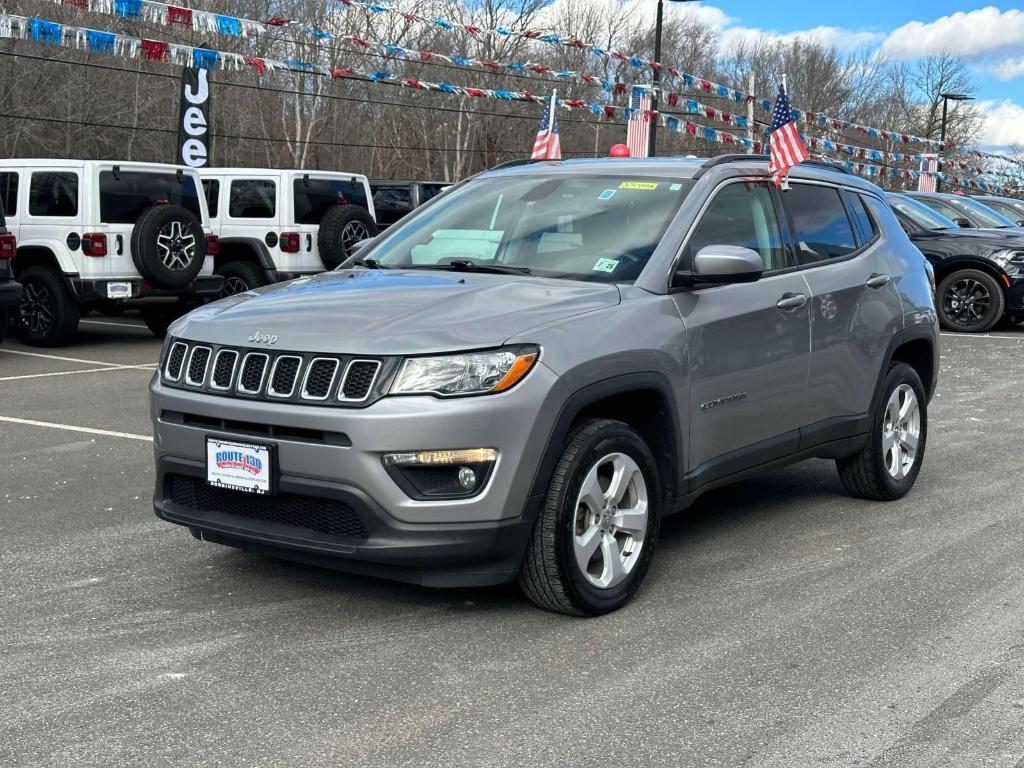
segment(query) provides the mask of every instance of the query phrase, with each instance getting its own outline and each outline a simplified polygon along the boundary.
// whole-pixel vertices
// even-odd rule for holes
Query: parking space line
[[[1024,341],[1024,335],[987,334],[974,334],[952,333],[944,333],[939,334],[944,337],[958,338],[967,340],[972,339],[994,339],[1005,340]]]
[[[115,437],[140,441],[151,442],[154,439],[150,436],[84,427],[79,426],[33,420],[10,417],[0,416],[0,422],[5,422],[17,424],[69,431],[111,437]]]
[[[149,372],[155,371],[155,364],[141,364],[139,365],[125,365],[88,369],[69,371],[46,372],[42,373],[0,377],[0,382],[50,377],[75,375],[89,373],[117,371],[132,370],[143,370]]]
[[[0,348],[0,354],[8,354],[28,356],[61,361],[103,366],[121,366],[125,364],[121,363],[113,363],[109,362],[68,357],[48,354]]]
[[[134,328],[143,329],[149,331],[146,325],[139,323],[132,323],[109,321],[103,321],[87,319],[81,319],[80,323],[94,324],[99,325]]]

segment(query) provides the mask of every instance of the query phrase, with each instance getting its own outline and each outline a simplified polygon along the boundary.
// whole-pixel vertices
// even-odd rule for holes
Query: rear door
[[[902,325],[902,307],[891,266],[885,258],[886,238],[866,208],[860,193],[824,183],[793,180],[782,196],[801,272],[811,290],[811,356],[805,413],[807,426],[802,447],[854,434],[864,429],[859,420],[867,416],[889,340]]]
[[[413,210],[414,204],[412,193],[412,186],[408,184],[378,184],[370,185],[373,192],[373,203],[379,228],[384,229],[392,225]]]
[[[277,270],[290,271],[295,269],[301,254],[285,254],[280,251],[280,234],[286,230],[282,225],[281,199],[283,194],[279,188],[279,175],[254,173],[253,175],[235,176],[225,175],[221,181],[219,216],[221,239],[229,243],[233,239],[249,240],[255,238],[264,242]]]
[[[687,356],[690,366],[689,422],[691,429],[688,469],[696,486],[795,451],[803,421],[810,346],[809,289],[801,272],[794,269],[791,250],[786,247],[773,193],[766,183],[737,179],[718,188],[705,206],[685,245],[680,264],[689,269],[696,252],[709,245],[747,246],[761,254],[765,275],[755,283],[707,287],[673,294],[686,329]]]

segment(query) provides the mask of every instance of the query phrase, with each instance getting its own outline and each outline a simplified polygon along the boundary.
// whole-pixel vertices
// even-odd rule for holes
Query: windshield
[[[986,206],[994,210],[1013,221],[1018,222],[1024,218],[1024,205],[1007,201],[986,199],[980,201]]]
[[[389,231],[366,255],[382,267],[437,268],[463,268],[511,272],[603,282],[633,281],[639,276],[692,184],[691,180],[621,176],[598,176],[528,175],[476,180],[452,191]]]
[[[927,198],[924,202],[950,218],[967,218],[976,226],[986,228],[998,228],[1015,227],[1014,222],[979,203],[968,198],[960,197],[948,197],[944,198]]]
[[[955,222],[914,199],[900,195],[888,195],[887,198],[892,207],[918,225],[929,230],[956,229],[957,226]]]

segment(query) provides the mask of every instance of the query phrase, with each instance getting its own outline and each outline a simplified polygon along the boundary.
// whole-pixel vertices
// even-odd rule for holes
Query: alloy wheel
[[[44,335],[53,323],[55,316],[53,298],[50,291],[46,285],[33,280],[26,282],[23,286],[23,297],[21,305],[21,317],[23,325],[32,333],[38,335]]]
[[[196,256],[196,239],[194,235],[186,226],[184,222],[175,220],[167,223],[160,230],[157,236],[157,252],[162,264],[171,271],[181,271],[187,269]]]
[[[987,286],[978,280],[971,278],[965,278],[955,282],[948,288],[943,296],[943,307],[945,315],[952,324],[959,326],[968,327],[976,325],[983,321],[992,304],[992,296]]]
[[[584,578],[592,585],[600,589],[608,589],[616,586],[626,579],[638,562],[648,528],[648,490],[643,473],[633,458],[621,453],[614,453],[605,456],[592,465],[585,476],[576,502],[573,531],[573,546],[577,564]]]
[[[350,252],[353,245],[362,240],[367,239],[370,235],[368,228],[362,222],[356,221],[352,221],[346,225],[342,231],[342,240],[346,254]]]
[[[882,443],[884,462],[889,475],[896,480],[901,480],[909,474],[916,460],[921,431],[921,422],[920,407],[914,389],[906,384],[902,384],[891,393],[883,416],[882,435]]]
[[[243,278],[236,276],[230,276],[225,279],[221,292],[221,297],[226,297],[249,291],[250,288]]]

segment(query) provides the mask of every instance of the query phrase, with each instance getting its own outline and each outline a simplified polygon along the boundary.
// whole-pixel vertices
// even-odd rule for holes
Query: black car
[[[14,280],[12,262],[16,254],[16,240],[14,235],[8,232],[2,204],[0,202],[0,343],[4,341],[9,323],[12,307],[17,307],[21,299],[22,291],[20,284]]]
[[[902,226],[935,269],[937,285],[936,306],[942,326],[950,330],[969,332],[983,332],[992,328],[1005,316],[1016,323],[1024,321],[1024,238],[1014,230],[957,228],[957,224],[910,196],[899,194],[888,194],[888,200]]]
[[[382,230],[393,224],[416,208],[432,199],[452,183],[445,182],[387,180],[371,180],[370,183],[378,228]]]
[[[1024,234],[1024,230],[1018,226],[1015,219],[1011,219],[976,199],[955,194],[928,192],[906,192],[905,195],[919,201],[944,217],[951,220],[959,228],[1008,229]]]
[[[1012,198],[992,196],[975,196],[974,198],[986,206],[992,209],[1013,221],[1019,226],[1024,226],[1024,200]]]

